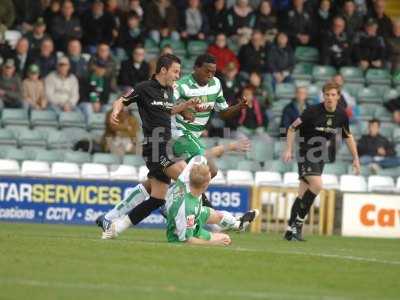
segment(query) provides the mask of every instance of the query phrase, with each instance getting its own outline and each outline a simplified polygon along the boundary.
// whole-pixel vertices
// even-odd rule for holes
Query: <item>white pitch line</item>
[[[202,249],[222,249],[230,251],[257,252],[265,252],[277,254],[289,254],[299,255],[320,257],[338,259],[356,261],[366,262],[371,263],[379,263],[389,265],[400,265],[400,261],[392,260],[383,260],[376,258],[363,257],[347,255],[343,255],[324,253],[313,253],[297,251],[274,251],[266,249],[256,249],[240,247],[232,247],[218,248],[207,246],[201,246]],[[88,238],[78,238],[97,242],[116,242],[139,244],[159,245],[161,243],[168,246],[177,247],[185,247],[184,245],[178,244],[165,243],[158,241],[143,241],[123,239],[118,239],[110,241],[105,241],[100,239]],[[55,236],[51,235],[47,237],[54,238],[64,238],[78,239],[73,236]],[[42,237],[44,236],[38,235],[36,235]],[[33,238],[31,235],[29,238]]]
[[[192,288],[187,288],[179,286],[166,286],[162,287],[158,286],[136,286],[130,285],[128,286],[116,284],[103,284],[81,283],[56,281],[54,282],[28,279],[8,278],[0,278],[0,285],[15,285],[48,288],[73,289],[97,290],[121,292],[121,290],[151,293],[158,293],[162,292],[172,294],[181,294],[192,295],[194,293],[206,296],[224,296],[240,298],[263,299],[293,299],[294,295],[298,299],[312,300],[315,299],[343,300],[348,299],[343,297],[314,295],[308,293],[303,295],[296,293],[295,295],[287,293],[264,292],[249,291],[247,292],[230,290],[206,289],[196,289],[195,293]]]

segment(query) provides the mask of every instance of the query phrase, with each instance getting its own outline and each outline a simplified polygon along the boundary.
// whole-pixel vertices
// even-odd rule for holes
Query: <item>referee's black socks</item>
[[[165,200],[152,197],[151,196],[148,200],[144,201],[135,207],[128,215],[133,225],[137,225],[139,223],[148,216],[155,210],[165,204]]]
[[[291,209],[290,218],[288,224],[290,226],[292,226],[298,217],[303,220],[309,212],[310,209],[317,195],[312,192],[308,189],[307,189],[302,198],[298,197],[296,197]]]
[[[292,226],[299,212],[300,206],[301,198],[297,197],[296,198],[292,206],[290,216],[289,222],[289,226]]]
[[[302,198],[300,204],[299,211],[298,209],[298,214],[299,218],[304,219],[309,212],[310,209],[317,195],[308,189],[307,189]]]

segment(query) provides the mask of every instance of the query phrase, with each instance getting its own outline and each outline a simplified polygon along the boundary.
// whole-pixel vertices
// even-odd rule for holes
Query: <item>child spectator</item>
[[[39,79],[40,71],[38,65],[33,64],[28,67],[27,74],[27,79],[23,80],[22,87],[22,95],[25,105],[32,109],[39,110],[46,110],[48,103],[46,97],[43,80]]]

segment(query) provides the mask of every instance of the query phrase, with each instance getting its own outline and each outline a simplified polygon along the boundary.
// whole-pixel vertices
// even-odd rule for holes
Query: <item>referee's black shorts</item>
[[[304,162],[298,162],[298,167],[299,179],[304,181],[304,182],[308,183],[307,179],[304,177],[309,176],[321,176],[323,172],[324,166],[325,164],[323,160],[322,160],[318,162],[311,162],[307,160],[302,161]]]
[[[161,143],[157,145],[157,149],[153,149],[153,143],[148,143],[143,145],[143,157],[146,163],[146,165],[149,170],[147,177],[150,178],[154,178],[169,185],[171,183],[171,179],[165,174],[165,169],[169,167],[175,163],[168,157],[167,150],[167,143]]]

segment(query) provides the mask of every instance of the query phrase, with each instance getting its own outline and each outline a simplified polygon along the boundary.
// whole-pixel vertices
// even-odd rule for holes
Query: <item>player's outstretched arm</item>
[[[221,233],[213,233],[210,240],[205,240],[193,237],[187,240],[186,243],[191,245],[195,245],[222,246],[227,246],[231,244],[231,240],[229,236],[227,234]]]
[[[238,104],[228,107],[227,109],[220,112],[219,115],[222,120],[227,120],[232,118],[239,114],[239,113],[242,109],[246,109],[248,106],[248,98],[247,100],[244,96],[243,98],[241,98]]]
[[[249,151],[250,147],[250,141],[247,139],[241,139],[237,141],[230,143],[227,145],[222,145],[216,146],[206,150],[205,155],[207,158],[213,158],[222,156],[225,153],[229,151],[240,152],[244,152]]]
[[[190,100],[182,102],[172,107],[171,111],[171,115],[179,114],[184,113],[184,112],[189,110],[190,109],[195,109],[199,104],[199,100],[197,99],[190,99]]]
[[[353,136],[351,135],[349,135],[346,139],[345,137],[345,141],[349,150],[352,155],[353,159],[353,170],[356,175],[359,175],[360,173],[360,163],[357,148],[357,146]]]

